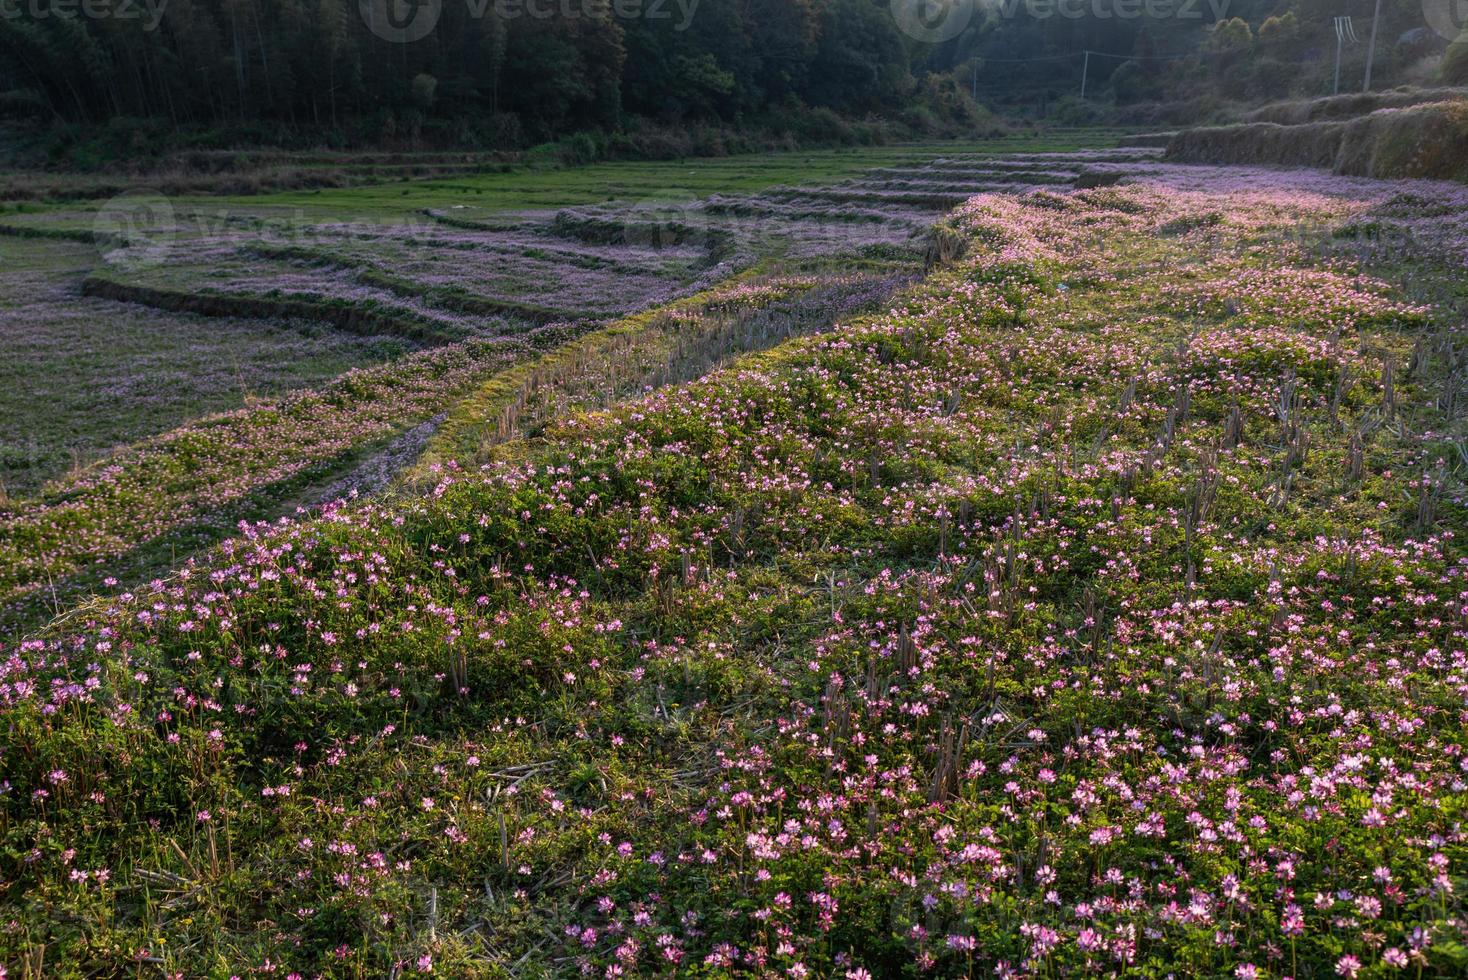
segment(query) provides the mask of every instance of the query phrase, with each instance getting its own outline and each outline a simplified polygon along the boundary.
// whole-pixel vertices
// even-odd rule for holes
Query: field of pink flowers
[[[0,511],[0,623],[26,623],[60,611],[56,603],[70,600],[80,590],[97,591],[156,566],[160,557],[147,548],[186,555],[227,535],[237,522],[311,487],[311,479],[336,472],[357,456],[440,412],[489,376],[531,355],[531,346],[473,341],[406,356],[391,364],[350,371],[318,390],[294,392],[269,402],[203,418],[116,451],[102,461],[50,482],[34,497],[10,501]]]
[[[43,624],[89,593],[114,592],[168,571],[248,523],[322,502],[322,487],[356,485],[350,471],[420,426],[427,430],[430,458],[505,438],[574,410],[607,405],[652,385],[696,377],[719,359],[830,325],[840,313],[887,297],[900,280],[879,273],[820,276],[792,273],[746,275],[680,302],[587,334],[587,326],[555,325],[514,339],[474,340],[411,354],[386,365],[349,372],[316,390],[302,390],[229,413],[208,416],[112,452],[105,460],[53,480],[31,497],[8,500],[0,508],[0,632]]]
[[[99,444],[101,461],[0,492],[0,636],[43,624],[92,591],[114,592],[167,572],[246,522],[272,518],[356,487],[355,467],[379,471],[378,490],[445,419],[451,433],[483,430],[478,396],[519,384],[495,439],[593,402],[601,406],[655,384],[695,378],[722,357],[826,325],[848,307],[831,296],[867,297],[869,281],[894,289],[896,271],[915,266],[915,252],[886,256],[850,276],[801,273],[801,254],[825,261],[868,243],[912,238],[917,222],[874,236],[792,217],[761,221],[761,247],[725,250],[723,232],[682,219],[698,210],[616,206],[573,211],[501,215],[495,231],[456,229],[452,223],[294,225],[243,216],[178,212],[167,229],[173,260],[94,269],[77,294],[86,248],[65,241],[66,275],[30,246],[34,270],[7,278],[4,289],[16,306],[5,345],[22,386],[11,395],[5,443],[29,439],[33,455],[58,454],[58,433]],[[150,438],[116,438],[164,391],[180,402],[195,391],[219,394],[221,376],[245,361],[287,357],[276,373],[308,375],[317,350],[379,350],[395,363],[322,381],[315,390],[275,391],[261,384],[248,407],[227,414],[187,413]],[[784,239],[801,240],[801,249],[782,249],[778,274],[743,269]],[[203,335],[200,354],[180,345],[180,322]],[[546,352],[590,330],[590,344],[544,359]],[[609,227],[615,240],[580,242],[578,233]],[[807,292],[799,310],[758,312]],[[181,317],[147,311],[141,303],[190,312]],[[659,311],[654,318],[615,314],[646,307]],[[444,346],[411,354],[410,339]],[[148,359],[126,357],[129,346],[144,346]],[[44,406],[56,385],[68,396]],[[117,409],[99,417],[99,399]],[[543,324],[554,312],[572,319]]]
[[[15,976],[827,976],[1456,977],[1468,973],[1464,819],[1468,804],[1468,558],[1463,551],[1463,333],[1451,306],[1462,275],[1447,252],[1407,265],[1332,247],[1334,229],[1375,205],[1336,191],[1302,191],[1280,183],[1203,192],[1153,185],[973,198],[946,221],[969,253],[874,313],[593,414],[571,414],[508,452],[443,466],[425,494],[330,508],[314,520],[250,530],[174,578],[82,610],[45,635],[1,649],[0,960]]]

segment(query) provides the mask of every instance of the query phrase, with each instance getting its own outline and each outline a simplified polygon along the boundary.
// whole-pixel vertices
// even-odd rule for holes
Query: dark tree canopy
[[[1192,98],[1264,99],[1323,94],[1335,47],[1330,22],[1341,6],[1314,0],[963,0],[963,29],[952,36],[915,38],[894,18],[894,0],[88,0],[111,16],[84,16],[77,0],[5,0],[0,25],[0,112],[45,123],[94,125],[130,118],[179,129],[215,128],[370,133],[391,139],[430,130],[443,140],[516,147],[581,131],[617,132],[638,118],[668,126],[756,124],[773,114],[825,109],[845,118],[935,116],[974,111],[967,97],[1008,112],[1044,111],[1055,99],[1078,92],[1085,50],[1092,51],[1088,91],[1118,106]],[[1385,0],[1377,78],[1387,85],[1411,70],[1415,52],[1393,42],[1422,18],[1416,0]],[[390,36],[418,16],[437,16],[431,31],[403,44]],[[1347,0],[1361,36],[1368,35],[1374,0]],[[1359,77],[1365,45],[1347,49],[1347,77]]]

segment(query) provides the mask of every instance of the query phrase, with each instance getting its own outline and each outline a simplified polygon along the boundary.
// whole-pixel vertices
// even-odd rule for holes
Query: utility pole
[[[1339,95],[1340,89],[1340,71],[1342,51],[1343,39],[1338,31],[1338,38],[1333,95]]]
[[[1089,60],[1091,52],[1089,50],[1085,51],[1085,58],[1083,68],[1083,76],[1080,97],[1083,102],[1086,98],[1089,64]]]
[[[1340,95],[1340,74],[1343,44],[1346,39],[1350,39],[1353,43],[1358,40],[1355,34],[1351,16],[1336,16],[1334,20],[1334,25],[1337,36],[1337,52],[1335,70],[1334,95]]]
[[[1381,6],[1381,0],[1376,0],[1365,71],[1365,76],[1363,92],[1369,92],[1371,88],[1372,73],[1375,49],[1376,45]]]

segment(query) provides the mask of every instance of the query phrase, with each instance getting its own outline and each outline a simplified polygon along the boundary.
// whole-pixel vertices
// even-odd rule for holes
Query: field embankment
[[[296,392],[266,403],[201,419],[113,452],[103,461],[68,474],[41,487],[33,496],[0,500],[0,618],[11,630],[44,621],[84,594],[164,572],[183,558],[219,541],[242,522],[273,516],[319,483],[333,479],[409,429],[442,412],[492,374],[537,353],[533,344],[472,341],[409,355],[386,365],[350,372],[317,390]]]
[[[371,307],[334,298],[298,295],[290,297],[197,292],[137,284],[106,273],[89,275],[82,284],[83,295],[137,304],[171,312],[190,313],[213,317],[274,318],[318,321],[347,332],[373,336],[393,336],[428,344],[449,344],[466,339],[467,330],[456,331],[410,310],[393,310],[378,304]]]
[[[1355,92],[1313,99],[1290,100],[1268,104],[1244,113],[1238,120],[1243,123],[1269,122],[1284,125],[1296,125],[1325,121],[1343,121],[1359,118],[1382,109],[1397,109],[1429,104],[1468,100],[1468,89],[1446,88],[1402,89],[1374,92]]]
[[[1230,126],[1199,128],[1178,133],[1167,146],[1166,159],[1186,163],[1298,166],[1328,169],[1338,174],[1386,179],[1427,178],[1468,182],[1468,101],[1456,100],[1378,110],[1354,119],[1313,121],[1284,125],[1274,122],[1256,122]]]

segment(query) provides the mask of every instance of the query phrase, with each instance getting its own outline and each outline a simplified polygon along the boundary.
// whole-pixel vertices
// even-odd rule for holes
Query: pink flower
[[[1304,931],[1304,922],[1300,907],[1292,903],[1287,905],[1281,923],[1281,930],[1284,935],[1294,937],[1302,935]]]

